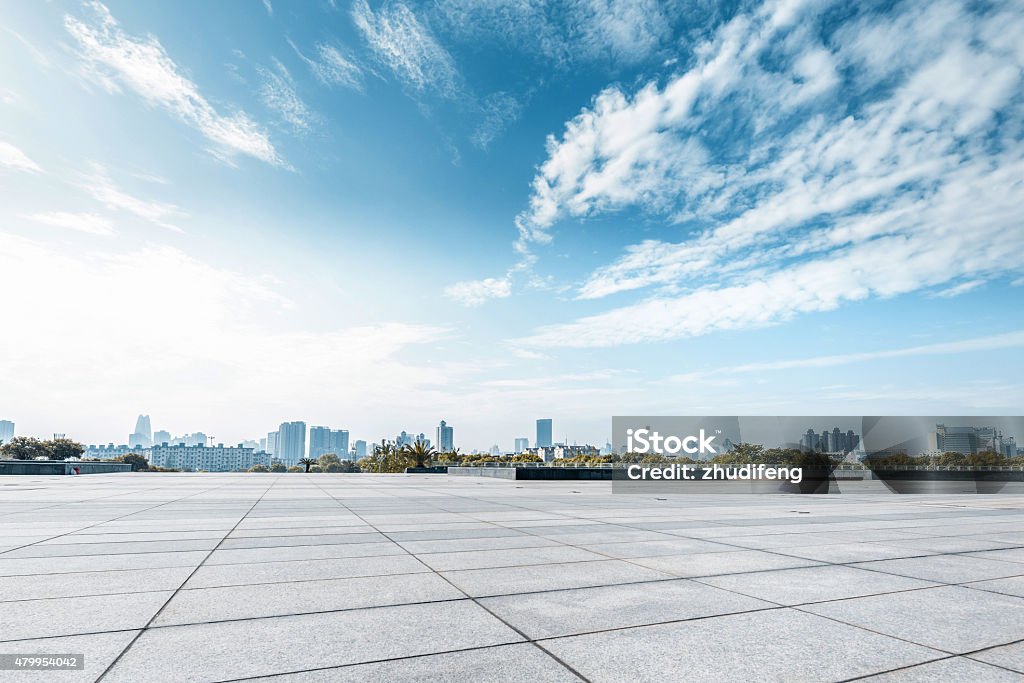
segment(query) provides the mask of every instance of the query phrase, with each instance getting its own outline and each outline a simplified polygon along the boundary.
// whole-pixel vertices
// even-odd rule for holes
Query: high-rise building
[[[7,443],[14,437],[14,422],[6,420],[0,420],[0,443]]]
[[[153,446],[160,445],[166,443],[170,443],[172,439],[172,435],[168,432],[164,430],[159,430],[153,433]]]
[[[1016,453],[1017,447],[1013,436],[1004,437],[1003,433],[991,426],[979,427],[969,426],[965,427],[949,426],[942,424],[936,424],[936,449],[941,452],[956,452],[967,455],[990,451],[1006,455],[1010,451]]]
[[[356,440],[354,443],[354,453],[356,458],[363,458],[367,456],[367,442],[364,440]]]
[[[300,420],[281,424],[278,431],[278,441],[275,455],[287,466],[297,465],[299,459],[306,456],[306,424]]]
[[[546,419],[538,419],[536,422],[536,447],[541,448],[552,446],[552,419],[548,418]]]
[[[349,443],[349,435],[347,430],[332,430],[327,427],[315,426],[310,428],[309,437],[310,441],[309,452],[311,458],[316,458],[325,454],[335,454],[341,459],[348,457]]]
[[[453,428],[447,425],[446,420],[441,420],[436,430],[436,438],[437,450],[442,453],[449,453],[453,451],[454,445]]]
[[[135,430],[129,437],[129,446],[139,446],[146,448],[152,446],[153,438],[151,423],[149,415],[142,415],[140,414],[137,419]]]
[[[266,446],[264,450],[269,454],[273,456],[277,455],[278,438],[279,434],[276,430],[268,433],[266,440]]]
[[[516,454],[520,454],[526,451],[529,447],[529,439],[524,437],[520,438],[515,438],[514,443],[514,451]]]
[[[268,452],[267,449],[267,438],[264,437],[259,440],[259,450],[263,452]]]
[[[412,446],[415,440],[414,436],[410,434],[403,430],[396,438],[395,443],[396,447],[400,448],[404,446]]]

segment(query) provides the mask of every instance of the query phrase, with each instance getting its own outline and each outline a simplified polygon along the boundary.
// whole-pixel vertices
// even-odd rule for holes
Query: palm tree
[[[438,452],[433,447],[421,441],[417,440],[413,445],[406,445],[403,449],[403,454],[414,459],[415,466],[419,468],[425,467]]]
[[[310,472],[310,468],[314,465],[317,464],[317,460],[312,458],[305,457],[298,460],[298,464],[304,465],[306,474]]]

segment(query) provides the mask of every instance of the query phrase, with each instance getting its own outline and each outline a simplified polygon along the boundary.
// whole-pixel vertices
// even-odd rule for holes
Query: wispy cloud
[[[481,104],[483,118],[471,135],[470,140],[477,147],[482,150],[486,150],[494,140],[502,134],[508,126],[519,118],[522,106],[517,98],[505,92],[498,92],[487,97]]]
[[[21,215],[22,218],[45,225],[97,235],[106,236],[114,236],[114,229],[108,218],[90,213],[75,213],[55,211]]]
[[[315,45],[316,59],[306,56],[290,38],[289,43],[295,52],[310,69],[316,78],[322,83],[329,86],[339,85],[361,91],[363,87],[363,70],[352,57],[345,54],[340,48],[324,43],[319,43]]]
[[[971,291],[983,286],[986,280],[970,280],[941,290],[934,293],[933,296],[940,298],[951,298]]]
[[[737,374],[750,374],[806,368],[825,368],[886,359],[979,352],[1024,347],[1024,330],[1008,333],[948,342],[935,343],[910,347],[844,354],[838,354],[765,362],[743,364],[719,368],[712,370],[673,376],[669,379],[677,381],[688,381]]]
[[[620,259],[596,271],[580,286],[579,297],[589,299],[650,287],[660,288],[651,298],[533,334],[529,343],[540,345],[595,346],[676,339],[716,331],[774,324],[805,313],[833,309],[849,301],[903,294],[962,280],[976,283],[1024,269],[1017,255],[1024,247],[1018,216],[1024,213],[1024,143],[1001,122],[1024,120],[1024,102],[1018,97],[1024,56],[1013,36],[1024,36],[1024,13],[1018,9],[982,10],[953,2],[905,6],[895,14],[864,13],[838,29],[826,27],[822,4],[793,0],[738,16],[697,49],[697,64],[663,84],[650,83],[631,95],[619,87],[607,88],[548,145],[548,155],[534,181],[530,207],[518,219],[520,250],[549,240],[555,222],[624,210],[643,211],[695,236],[680,242],[650,240],[631,246]]]
[[[467,307],[473,307],[478,306],[492,299],[507,298],[511,293],[511,280],[507,278],[488,278],[479,280],[465,281],[458,282],[448,286],[444,290],[445,296]]]
[[[42,170],[37,163],[30,158],[19,148],[7,142],[0,141],[0,165],[2,165],[17,170],[32,173],[40,173]]]
[[[242,154],[276,165],[285,165],[263,129],[242,111],[226,116],[218,113],[166,52],[155,36],[137,38],[124,33],[105,5],[98,2],[91,2],[92,18],[83,20],[67,15],[64,20],[65,27],[77,43],[89,77],[97,81],[110,92],[121,92],[123,87],[133,91],[152,105],[165,109],[206,137],[213,145],[212,151],[222,158]]]
[[[297,94],[293,78],[285,66],[274,57],[272,68],[257,67],[257,71],[262,80],[260,93],[266,106],[279,114],[284,121],[298,131],[308,131],[315,116]]]
[[[262,3],[266,11],[269,16],[273,16],[273,8],[271,0],[262,0]]]
[[[90,165],[90,172],[84,175],[80,184],[94,199],[110,209],[126,212],[159,226],[175,232],[182,232],[181,228],[169,221],[175,217],[180,217],[184,215],[180,208],[172,204],[152,200],[140,199],[124,191],[116,184],[102,165],[94,163]]]
[[[385,66],[406,86],[419,93],[431,92],[444,97],[453,98],[459,94],[460,76],[451,55],[439,42],[427,24],[406,5],[399,2],[389,3],[375,12],[365,0],[356,0],[352,6],[352,18],[375,57]]]

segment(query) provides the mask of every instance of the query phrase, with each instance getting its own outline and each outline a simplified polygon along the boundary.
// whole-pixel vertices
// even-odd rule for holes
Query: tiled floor
[[[613,495],[603,482],[524,482],[429,475],[309,475],[128,474],[54,478],[0,477],[0,654],[84,653],[85,671],[42,674],[0,671],[0,680],[109,681],[511,681],[932,681],[1024,681],[1024,498],[1008,496],[682,496]]]

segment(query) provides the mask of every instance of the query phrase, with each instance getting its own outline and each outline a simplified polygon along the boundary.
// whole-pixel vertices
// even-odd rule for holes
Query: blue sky
[[[87,442],[123,441],[139,412],[152,413],[155,428],[180,433],[202,430],[228,443],[259,436],[286,419],[331,425],[368,441],[449,421],[465,451],[532,435],[534,418],[553,417],[557,438],[604,443],[614,414],[1015,414],[1020,412],[1024,309],[1024,11],[1018,3],[669,2],[582,0],[551,5],[530,0],[441,0],[425,3],[251,1],[226,3],[3,3],[0,7],[0,290],[3,300],[0,413],[25,433],[63,432]]]

